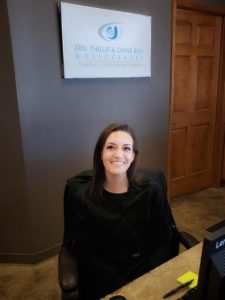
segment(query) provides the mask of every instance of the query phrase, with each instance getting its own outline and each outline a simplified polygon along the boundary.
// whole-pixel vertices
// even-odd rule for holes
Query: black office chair
[[[58,264],[58,275],[59,283],[62,293],[62,300],[72,300],[79,299],[78,282],[78,274],[77,259],[75,253],[75,245],[62,245],[59,255]],[[179,252],[179,248],[178,246],[180,242],[187,249],[191,248],[200,242],[187,232],[181,232],[177,230],[173,217],[171,212],[172,227],[173,226],[177,233],[176,236],[177,241],[174,241],[174,248],[171,257],[176,256]],[[142,168],[137,171],[145,175],[149,177],[149,176],[157,180],[162,188],[165,201],[168,204],[167,199],[167,186],[165,177],[162,171],[157,170],[145,169]],[[92,177],[92,170],[88,170],[76,175],[82,178]],[[170,213],[171,211],[169,205],[168,206]]]

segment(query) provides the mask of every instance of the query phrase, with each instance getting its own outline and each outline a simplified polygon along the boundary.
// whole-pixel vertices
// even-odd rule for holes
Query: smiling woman
[[[154,178],[137,172],[138,149],[137,140],[134,132],[127,124],[111,124],[102,131],[97,141],[94,153],[93,176],[78,175],[68,181],[65,191],[64,201],[65,215],[64,245],[73,245],[77,258],[79,275],[78,288],[82,300],[96,300],[110,293],[171,258],[177,250],[178,243],[176,233],[176,227],[169,207],[165,197],[165,192]]]
[[[100,135],[96,144],[94,155],[94,178],[91,190],[91,197],[95,198],[101,196],[103,187],[110,189],[113,192],[121,190],[126,191],[128,190],[128,184],[135,185],[135,174],[138,158],[138,145],[135,133],[127,124],[111,124],[105,128]]]
[[[105,170],[105,177],[106,177],[104,185],[105,189],[111,192],[127,192],[128,188],[127,170],[128,170],[135,157],[133,149],[133,139],[130,134],[124,131],[116,131],[111,133],[107,139],[102,152],[102,160]]]

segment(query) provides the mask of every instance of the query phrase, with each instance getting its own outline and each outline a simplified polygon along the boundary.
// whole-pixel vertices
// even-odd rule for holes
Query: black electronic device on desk
[[[208,229],[203,242],[202,254],[201,259],[199,273],[198,283],[197,287],[190,290],[182,297],[179,299],[186,300],[225,300],[225,220]]]

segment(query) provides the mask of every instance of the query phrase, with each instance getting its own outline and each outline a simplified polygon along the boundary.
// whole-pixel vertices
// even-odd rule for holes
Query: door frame
[[[175,44],[176,9],[182,9],[201,12],[217,15],[222,17],[222,28],[221,47],[219,75],[218,86],[218,93],[216,114],[215,135],[214,150],[213,157],[213,161],[212,180],[213,186],[217,187],[221,185],[222,179],[223,154],[224,148],[225,124],[225,6],[208,4],[205,4],[191,0],[173,0],[172,5],[172,38],[171,61],[171,75],[170,106],[169,129],[169,143],[171,139],[171,105],[174,94],[174,64]],[[168,194],[170,199],[170,160],[169,162],[170,154],[170,145],[168,148],[168,171],[167,175],[168,181]]]

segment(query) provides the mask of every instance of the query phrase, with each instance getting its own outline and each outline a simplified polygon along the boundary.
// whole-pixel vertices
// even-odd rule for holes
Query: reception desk
[[[200,263],[202,247],[202,242],[196,246],[190,249],[183,252],[179,255],[148,273],[138,278],[132,282],[113,293],[105,297],[104,300],[108,300],[111,296],[120,295],[125,296],[129,300],[161,300],[166,293],[178,285],[177,278],[181,276],[185,273],[189,271],[193,272],[198,273]],[[185,288],[178,292],[174,295],[166,299],[170,300],[175,300],[182,296],[189,288]]]

